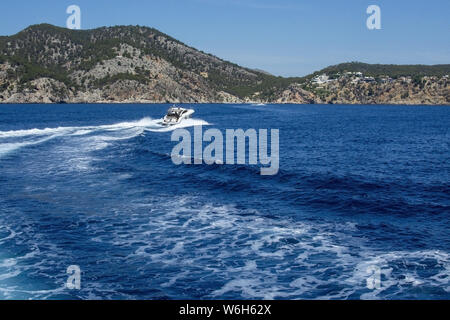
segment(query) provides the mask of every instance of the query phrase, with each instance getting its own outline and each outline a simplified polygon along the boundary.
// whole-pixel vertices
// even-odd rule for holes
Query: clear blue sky
[[[67,19],[66,8],[72,4],[80,5],[82,12],[82,29],[116,25],[144,25],[154,27],[189,45],[247,67],[264,69],[276,75],[291,76],[300,76],[333,64],[350,61],[361,61],[371,63],[417,64],[433,64],[450,63],[450,0],[444,0],[236,0],[69,0],[44,0],[36,1],[15,0],[2,3],[0,17],[0,35],[14,34],[30,25],[45,22],[64,27]],[[369,31],[366,27],[366,8],[372,4],[380,5],[382,15],[382,30]]]

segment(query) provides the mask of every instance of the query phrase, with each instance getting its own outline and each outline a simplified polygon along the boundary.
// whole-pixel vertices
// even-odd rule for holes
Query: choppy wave
[[[316,223],[274,219],[262,215],[255,209],[239,209],[232,205],[218,205],[190,197],[175,197],[166,202],[161,199],[149,199],[132,202],[123,214],[131,213],[126,223],[119,223],[111,217],[105,217],[104,223],[100,224],[90,221],[86,226],[91,241],[101,248],[118,247],[125,253],[114,258],[120,265],[138,265],[140,272],[132,276],[136,293],[128,291],[126,283],[91,279],[83,281],[83,290],[78,295],[82,298],[138,298],[147,287],[164,289],[169,287],[177,299],[194,297],[206,299],[224,298],[265,299],[376,299],[397,298],[419,289],[430,296],[442,294],[436,291],[450,292],[450,257],[448,253],[437,250],[399,251],[373,251],[364,239],[349,235],[359,227],[350,223],[342,224]],[[24,290],[4,283],[9,279],[13,279],[26,270],[41,268],[41,272],[49,272],[48,266],[64,265],[64,262],[55,260],[64,256],[63,250],[55,246],[52,257],[36,249],[21,257],[0,260],[0,266],[3,276],[0,280],[0,292],[6,297],[29,296],[35,298],[54,298],[69,292],[60,285],[46,290]],[[370,275],[369,266],[380,269],[380,287],[373,290],[367,288],[367,280]],[[106,264],[102,266],[102,278],[113,279],[120,276],[120,270],[109,270]],[[80,263],[93,264],[92,257],[78,257]],[[157,278],[148,277],[156,265],[159,271]],[[103,256],[100,261],[107,261],[109,257]],[[191,287],[194,278],[196,290]],[[56,284],[59,277],[55,276]]]
[[[173,197],[168,201],[136,201],[127,209],[134,214],[128,218],[127,224],[117,224],[112,220],[98,229],[93,225],[88,227],[93,241],[102,247],[118,246],[130,252],[120,263],[130,265],[139,265],[143,275],[136,275],[135,282],[142,282],[155,288],[168,288],[177,293],[176,298],[190,298],[194,297],[206,299],[238,297],[248,299],[362,299],[395,298],[419,286],[431,293],[437,286],[449,291],[448,282],[450,275],[450,258],[448,254],[439,250],[375,252],[371,250],[364,239],[347,235],[359,226],[352,224],[336,225],[273,219],[262,215],[255,209],[239,209],[232,205],[216,205],[212,203],[201,203],[199,199],[188,197]],[[368,290],[367,283],[369,266],[374,266],[382,270],[381,289]],[[113,296],[121,296],[122,285],[107,284],[105,289]],[[157,279],[144,280],[144,275],[157,265],[161,273]],[[433,270],[426,278],[419,273],[425,270],[432,264]],[[95,296],[96,283],[86,291]],[[192,290],[192,279],[196,279],[196,290]],[[136,213],[141,211],[147,212],[147,216]]]

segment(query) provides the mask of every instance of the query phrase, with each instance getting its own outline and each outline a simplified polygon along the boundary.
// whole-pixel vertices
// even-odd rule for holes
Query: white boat
[[[166,115],[163,119],[162,124],[165,125],[169,126],[178,124],[185,119],[189,119],[191,116],[195,111],[192,109],[187,109],[179,107],[174,106],[170,108],[169,109]]]

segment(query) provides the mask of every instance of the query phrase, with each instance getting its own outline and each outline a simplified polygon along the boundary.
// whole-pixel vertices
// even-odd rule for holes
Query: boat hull
[[[183,109],[183,114],[179,117],[178,118],[170,117],[166,115],[163,120],[161,124],[165,126],[172,126],[181,123],[183,120],[191,118],[192,114],[194,114],[195,111],[192,109]]]

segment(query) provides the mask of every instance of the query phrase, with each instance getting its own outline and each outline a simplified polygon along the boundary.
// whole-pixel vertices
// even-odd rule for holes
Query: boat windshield
[[[180,109],[174,109],[172,108],[168,110],[167,116],[174,116],[178,117],[182,115],[180,114],[183,114],[184,110]]]

